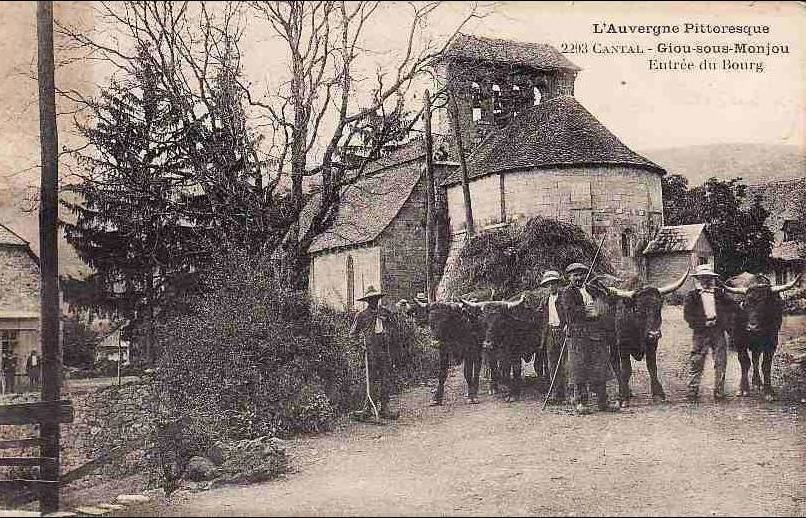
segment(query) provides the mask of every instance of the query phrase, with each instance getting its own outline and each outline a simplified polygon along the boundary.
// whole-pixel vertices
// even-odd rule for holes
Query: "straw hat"
[[[567,274],[569,274],[575,271],[587,271],[589,270],[588,266],[585,265],[581,263],[572,263],[566,267],[565,272]]]
[[[364,296],[355,300],[362,301],[368,301],[372,299],[379,298],[383,297],[385,294],[375,289],[371,284],[366,290]]]
[[[561,279],[559,272],[553,270],[549,270],[544,273],[540,282],[540,286],[543,286],[551,282],[559,282]]]
[[[703,264],[697,266],[693,274],[691,274],[695,277],[704,277],[708,276],[713,277],[718,277],[720,276],[713,271],[713,267],[709,264]]]

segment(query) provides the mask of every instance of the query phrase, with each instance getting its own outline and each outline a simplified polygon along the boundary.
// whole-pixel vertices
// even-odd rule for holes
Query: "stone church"
[[[457,96],[461,138],[465,147],[475,230],[479,232],[540,216],[575,223],[597,242],[604,235],[604,250],[621,275],[645,275],[641,251],[663,225],[661,179],[665,170],[627,147],[574,98],[574,82],[580,69],[550,45],[458,35],[435,72],[441,83],[451,85]],[[310,291],[313,297],[336,308],[351,310],[368,285],[385,291],[388,301],[425,291],[425,158],[423,140],[414,140],[380,158],[362,180],[343,191],[342,209],[331,229],[318,237],[311,248]],[[439,110],[433,115],[437,153],[435,176],[438,219],[440,224],[437,248],[438,263],[449,262],[463,240],[465,221],[459,165],[450,156],[454,149],[447,114]]]

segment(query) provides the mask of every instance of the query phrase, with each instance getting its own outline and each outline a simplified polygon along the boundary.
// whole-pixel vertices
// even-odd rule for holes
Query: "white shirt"
[[[701,290],[701,298],[704,312],[706,319],[711,320],[716,318],[716,311],[714,293],[713,291],[709,291]]]
[[[593,298],[589,293],[585,287],[581,287],[579,291],[583,299],[583,303],[586,305],[592,304],[593,302]]]
[[[557,309],[556,304],[558,299],[558,295],[549,295],[548,300],[548,307],[549,325],[553,327],[559,327],[560,323],[559,315]]]

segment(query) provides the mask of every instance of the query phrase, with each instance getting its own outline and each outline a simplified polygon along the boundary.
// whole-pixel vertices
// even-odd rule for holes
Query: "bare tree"
[[[459,30],[471,19],[480,15],[473,5],[450,36],[439,44],[425,37],[423,30],[427,20],[439,9],[440,2],[410,3],[411,11],[401,58],[386,69],[377,71],[368,101],[362,105],[354,101],[359,91],[359,70],[368,53],[362,43],[367,27],[379,22],[379,2],[330,2],[289,2],[263,1],[250,4],[285,45],[290,63],[290,76],[277,93],[264,100],[250,99],[252,104],[264,108],[282,131],[280,165],[290,164],[292,218],[298,219],[305,202],[303,183],[306,176],[317,175],[321,185],[321,195],[306,228],[291,226],[285,242],[292,271],[304,271],[304,254],[315,237],[330,226],[338,212],[340,194],[345,187],[356,182],[385,145],[410,130],[422,111],[401,125],[405,98],[415,79],[435,64]],[[373,125],[371,144],[357,162],[345,163],[348,151],[367,131],[367,125]],[[311,164],[311,157],[317,145],[323,150],[317,164]],[[330,121],[330,127],[326,130],[322,121]]]
[[[426,36],[427,21],[437,13],[440,2],[398,4],[411,10],[398,62],[376,69],[369,88],[363,75],[373,54],[367,47],[367,28],[380,22],[383,7],[380,2],[292,2],[212,3],[196,2],[101,2],[97,8],[98,30],[91,34],[63,25],[57,27],[64,43],[62,51],[78,60],[102,62],[117,74],[134,75],[138,58],[150,60],[152,68],[159,70],[159,88],[167,93],[177,117],[177,139],[184,139],[188,162],[182,181],[188,186],[202,190],[207,208],[194,216],[225,226],[230,217],[229,229],[243,223],[258,227],[264,251],[270,252],[282,244],[289,272],[305,272],[305,254],[314,237],[329,227],[338,213],[340,196],[345,187],[356,182],[385,145],[408,133],[419,117],[419,111],[409,118],[405,111],[406,97],[417,76],[435,65],[455,34],[472,18],[479,16],[476,6],[468,6],[468,12],[450,35],[439,43]],[[260,23],[259,27],[280,41],[286,52],[287,68],[276,62],[270,71],[280,88],[264,95],[256,95],[256,87],[245,79],[241,67],[241,41],[249,18]],[[224,164],[219,163],[222,153],[220,146],[206,146],[204,137],[223,132],[231,133],[228,143],[243,144],[243,149]],[[243,95],[251,111],[235,122],[228,111],[220,109],[222,90],[238,100]],[[304,188],[306,180],[320,187],[319,202],[302,227],[299,222],[308,198]],[[266,140],[257,146],[252,138],[237,138],[257,129]],[[60,92],[80,105],[90,105],[78,92]],[[361,154],[350,153],[360,144],[364,148]],[[292,279],[298,284],[305,276]]]

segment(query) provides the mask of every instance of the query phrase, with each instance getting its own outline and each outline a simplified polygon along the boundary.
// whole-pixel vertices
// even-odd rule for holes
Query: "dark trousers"
[[[693,331],[692,347],[690,354],[690,367],[688,385],[688,397],[693,398],[698,397],[700,383],[705,361],[709,348],[712,350],[715,374],[714,389],[714,396],[718,398],[724,397],[725,376],[727,360],[727,349],[724,331],[717,326]]]
[[[379,410],[385,410],[388,408],[390,399],[395,390],[395,386],[390,366],[389,356],[385,350],[378,350],[378,348],[371,348],[368,352],[369,375],[370,381],[370,392],[374,402],[378,405]]]

